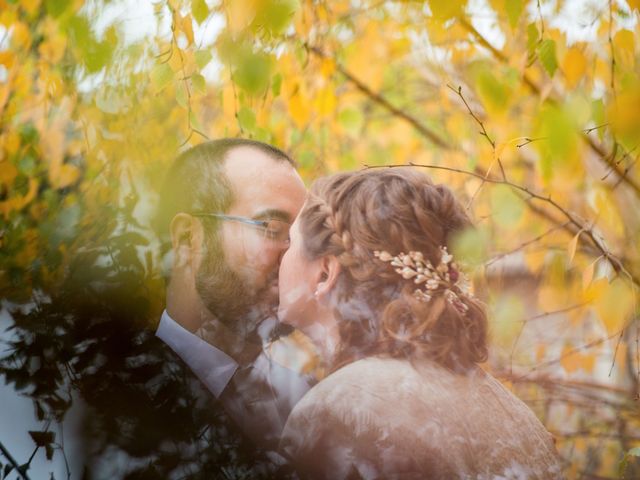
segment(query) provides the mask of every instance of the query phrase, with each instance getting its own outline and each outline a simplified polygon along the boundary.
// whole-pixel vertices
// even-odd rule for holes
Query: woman
[[[330,374],[305,395],[289,415],[280,448],[310,478],[399,478],[434,479],[473,478],[561,478],[561,471],[552,438],[532,412],[502,385],[476,365],[487,358],[487,322],[481,303],[472,296],[448,248],[455,234],[471,226],[467,216],[447,186],[433,184],[427,177],[411,169],[380,169],[333,175],[315,183],[306,203],[291,229],[291,246],[283,258],[280,270],[280,320],[304,331],[316,345]]]

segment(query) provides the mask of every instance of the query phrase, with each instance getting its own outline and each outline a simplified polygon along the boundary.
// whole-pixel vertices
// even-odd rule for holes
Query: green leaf
[[[280,92],[281,92],[282,80],[282,74],[278,73],[272,77],[271,88],[273,96],[275,97],[279,96]]]
[[[480,228],[469,228],[460,233],[453,239],[451,251],[456,259],[463,264],[474,265],[479,265],[485,262],[487,256],[487,252],[489,237],[488,233],[484,230]]]
[[[266,129],[258,127],[255,131],[255,139],[262,142],[267,143],[273,143],[273,139],[272,135],[270,131]]]
[[[252,131],[256,126],[256,117],[254,111],[247,107],[242,107],[238,112],[237,116],[238,122],[242,130],[247,131]]]
[[[271,67],[271,62],[269,57],[262,53],[254,53],[252,52],[241,56],[243,57],[239,59],[234,78],[237,85],[251,95],[258,95],[263,93],[269,84]]]
[[[179,106],[185,109],[188,107],[187,102],[187,98],[186,89],[185,87],[182,83],[177,86],[176,91],[176,101]]]
[[[527,48],[530,53],[533,53],[539,40],[539,33],[536,24],[532,22],[527,27]]]
[[[254,26],[260,28],[264,28],[273,34],[280,34],[287,28],[299,6],[298,0],[267,0],[263,5],[262,9],[258,13],[254,22]]]
[[[196,63],[198,66],[201,71],[212,59],[212,53],[208,50],[199,50],[194,53]]]
[[[493,214],[492,217],[497,224],[503,227],[513,227],[520,219],[524,211],[524,207],[520,199],[514,193],[511,188],[505,185],[498,185],[491,190],[491,206]]]
[[[71,0],[46,0],[45,5],[48,14],[55,18],[61,15],[69,6],[72,3]]]
[[[353,135],[357,135],[360,131],[364,123],[364,119],[362,113],[357,109],[348,108],[342,111],[341,111],[338,117],[338,121],[342,126],[348,132]]]
[[[189,117],[190,127],[202,132],[203,128],[199,120],[193,111],[192,110]]]
[[[546,39],[541,42],[538,48],[538,54],[541,62],[545,70],[546,70],[550,77],[552,77],[557,69],[558,66],[556,54],[556,46],[555,41],[550,39]]]
[[[429,6],[434,17],[435,18],[441,20],[446,20],[463,14],[466,3],[466,0],[429,0]]]
[[[483,103],[489,112],[502,112],[508,107],[510,94],[511,94],[510,88],[498,79],[497,73],[495,68],[488,65],[483,65],[477,68],[475,76],[476,83],[479,95]],[[502,74],[502,78],[506,77]]]
[[[499,345],[503,347],[508,346],[513,342],[513,338],[517,335],[521,325],[519,321],[525,318],[526,311],[522,301],[518,296],[504,294],[497,297],[491,307],[492,314],[491,317],[491,328],[493,333],[492,338]]]
[[[522,0],[509,0],[505,2],[505,7],[511,28],[515,28],[522,13],[524,9],[524,5]]]
[[[206,92],[206,82],[204,77],[200,74],[195,73],[191,77],[191,82],[193,86],[195,92],[203,94]]]
[[[198,24],[202,24],[202,22],[208,18],[209,14],[209,9],[205,1],[206,0],[191,0],[191,9],[193,17]]]
[[[150,76],[152,84],[157,91],[164,89],[172,80],[174,76],[173,72],[170,67],[167,63],[163,63],[155,66],[151,72]]]

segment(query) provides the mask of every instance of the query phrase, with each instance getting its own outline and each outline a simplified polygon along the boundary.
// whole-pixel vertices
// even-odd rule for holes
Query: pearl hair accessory
[[[422,288],[417,288],[414,292],[414,297],[424,302],[429,302],[436,291],[443,291],[444,298],[463,315],[468,311],[468,306],[462,301],[460,297],[474,298],[470,290],[469,280],[453,261],[453,256],[447,252],[447,246],[440,246],[441,258],[439,263],[435,268],[429,260],[425,261],[424,256],[421,252],[411,251],[407,254],[401,252],[396,257],[385,251],[374,251],[374,256],[384,262],[389,262],[396,272],[406,279],[412,279],[415,284],[420,285],[424,284]]]

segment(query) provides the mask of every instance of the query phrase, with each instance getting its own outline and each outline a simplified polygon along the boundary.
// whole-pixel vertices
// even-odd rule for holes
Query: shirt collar
[[[225,353],[184,328],[171,318],[165,309],[155,335],[168,345],[187,365],[215,396],[219,397],[238,367],[238,363]]]

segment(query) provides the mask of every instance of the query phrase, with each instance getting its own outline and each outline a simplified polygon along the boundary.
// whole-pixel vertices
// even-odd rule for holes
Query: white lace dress
[[[281,450],[294,462],[305,477],[337,480],[349,478],[456,479],[562,479],[561,465],[551,436],[529,408],[492,377],[479,368],[467,375],[454,374],[429,361],[421,361],[413,365],[409,361],[372,357],[351,363],[330,375],[309,391],[295,407],[287,421],[281,442]]]

